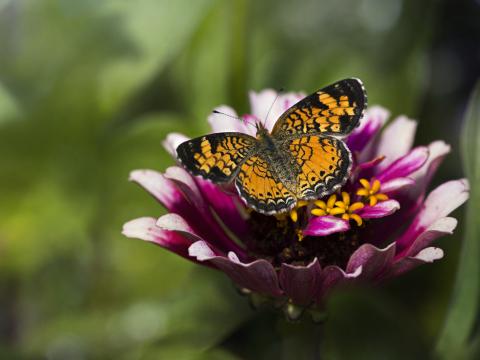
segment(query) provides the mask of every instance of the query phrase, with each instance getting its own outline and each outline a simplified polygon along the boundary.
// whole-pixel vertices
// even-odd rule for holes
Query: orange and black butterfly
[[[295,207],[297,201],[317,199],[332,193],[342,186],[348,178],[352,162],[351,153],[343,141],[337,138],[349,134],[358,124],[363,115],[367,105],[366,92],[360,79],[351,78],[340,81],[324,88],[306,97],[285,111],[276,122],[271,133],[260,123],[256,124],[257,130],[256,137],[237,132],[215,133],[188,140],[177,147],[178,157],[185,168],[194,175],[198,175],[215,183],[225,183],[234,181],[239,194],[248,206],[263,214],[274,214],[288,211]]]

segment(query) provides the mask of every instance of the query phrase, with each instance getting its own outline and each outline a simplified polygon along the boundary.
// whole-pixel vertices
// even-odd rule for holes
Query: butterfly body
[[[186,141],[177,148],[177,154],[184,167],[194,175],[198,175],[215,183],[225,183],[234,181],[239,194],[248,206],[264,214],[274,214],[291,210],[299,200],[317,199],[330,194],[343,185],[348,178],[352,162],[350,152],[345,144],[334,136],[345,136],[357,126],[366,106],[366,95],[362,83],[357,79],[346,79],[322,89],[300,101],[285,112],[277,121],[271,132],[258,123],[256,137],[241,133],[214,133]]]

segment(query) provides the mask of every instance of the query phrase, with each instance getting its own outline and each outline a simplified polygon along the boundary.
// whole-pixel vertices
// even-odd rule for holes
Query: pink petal
[[[398,159],[393,162],[387,167],[376,175],[376,178],[382,182],[391,180],[396,178],[403,177],[407,177],[415,171],[422,167],[427,160],[429,155],[428,148],[424,147],[417,147]]]
[[[355,212],[364,219],[381,218],[392,214],[399,209],[400,209],[400,205],[398,201],[391,199],[390,200],[382,201],[373,206],[366,206]]]
[[[230,252],[227,257],[217,255],[209,246],[206,242],[201,241],[195,243],[190,246],[189,251],[190,256],[194,257],[200,261],[207,261],[214,265],[219,269],[225,272],[237,285],[262,294],[273,296],[281,296],[283,293],[278,284],[278,278],[272,265],[267,261],[262,259],[247,263],[242,263],[238,258],[235,253]]]
[[[145,189],[163,205],[167,209],[171,211],[175,209],[179,203],[183,201],[183,195],[171,180],[167,179],[163,174],[152,170],[135,170],[130,173],[129,180],[137,183]]]
[[[353,273],[357,269],[361,267],[362,271],[360,278],[364,279],[373,280],[377,279],[382,273],[386,269],[391,266],[395,253],[395,242],[383,249],[380,249],[370,244],[365,244],[359,247],[351,256],[346,269],[348,273]]]
[[[384,193],[388,193],[386,194],[393,192],[415,184],[415,182],[413,179],[406,177],[398,177],[400,178],[395,178],[381,183],[381,192]]]
[[[232,116],[231,117],[216,113],[211,113],[208,117],[208,121],[211,127],[213,133],[226,132],[237,132],[244,133],[255,136],[255,124],[245,122],[240,119],[234,118],[238,116],[234,109],[226,105],[222,105],[215,108],[215,110]]]
[[[252,111],[252,115],[260,122],[265,124],[267,129],[271,130],[278,119],[286,110],[304,97],[304,94],[300,93],[286,93],[279,95],[277,99],[277,92],[271,89],[267,89],[257,93],[253,91],[249,92],[250,103]]]
[[[317,302],[321,303],[324,299],[335,286],[345,285],[354,281],[361,275],[363,270],[361,266],[357,267],[354,272],[347,272],[343,271],[340,267],[334,265],[330,265],[323,269],[321,276],[321,285],[318,289],[317,294]]]
[[[182,191],[186,198],[194,207],[199,208],[204,208],[206,205],[201,193],[193,177],[184,169],[177,166],[173,166],[166,169],[164,176],[168,179],[174,182],[178,188]]]
[[[201,239],[196,233],[194,229],[188,224],[186,220],[179,215],[174,213],[170,213],[160,217],[156,222],[157,227],[163,230],[174,231],[179,233],[185,237],[193,241],[197,241]]]
[[[315,258],[308,266],[298,266],[282,263],[279,276],[281,286],[287,296],[297,305],[308,305],[313,301],[321,282],[321,268],[317,258]]]
[[[243,207],[243,203],[239,200],[237,195],[224,193],[221,188],[208,181],[198,178],[197,177],[196,181],[204,197],[209,203],[211,208],[222,223],[225,225],[239,237],[241,238],[248,235],[249,231],[249,227],[245,219],[240,212],[240,208]]]
[[[443,258],[444,254],[443,250],[439,248],[433,247],[428,247],[419,252],[416,256],[412,257],[405,257],[394,263],[387,276],[397,276],[409,271],[418,266],[427,263],[431,263],[435,261]]]
[[[435,141],[428,146],[429,156],[427,160],[424,165],[411,176],[416,182],[418,187],[422,189],[421,191],[423,191],[430,181],[433,175],[445,156],[451,151],[451,146],[442,141]]]
[[[188,140],[189,140],[189,138],[182,134],[178,133],[169,133],[165,139],[162,143],[162,144],[167,152],[175,159],[177,158],[177,154],[176,150],[179,145],[184,142]]]
[[[423,249],[430,245],[434,240],[440,237],[448,234],[452,234],[458,223],[456,219],[451,217],[445,217],[437,220],[431,225],[414,240],[412,244],[401,253],[397,254],[397,258],[414,255],[418,253]]]
[[[460,179],[447,182],[434,189],[427,197],[424,203],[424,206],[418,215],[419,223],[418,221],[418,226],[428,226],[439,218],[444,217],[463,204],[469,197],[469,184],[467,179]]]
[[[338,232],[343,232],[349,230],[350,228],[348,221],[332,216],[316,216],[311,218],[307,226],[303,231],[303,235],[308,236],[324,236],[332,234]]]
[[[362,151],[367,145],[375,136],[383,126],[387,120],[391,113],[386,109],[382,107],[378,106],[374,106],[368,109],[364,117],[361,121],[359,126],[350,134],[346,140],[347,145],[352,152],[357,151]]]
[[[188,247],[193,243],[186,238],[175,232],[163,230],[156,226],[156,219],[149,217],[144,217],[129,221],[123,225],[122,234],[130,238],[135,238],[154,243],[175,253],[188,259]]]
[[[401,235],[397,241],[397,245],[400,253],[402,253],[414,243],[418,236],[424,232],[439,219],[444,218],[468,199],[469,195],[469,185],[467,179],[461,179],[447,182],[439,186],[429,194],[422,207],[415,217],[413,221],[406,231]]]
[[[388,125],[383,132],[377,148],[377,156],[385,155],[386,157],[385,161],[379,164],[379,169],[384,169],[394,161],[408,153],[412,146],[417,125],[417,122],[404,116],[399,116]]]

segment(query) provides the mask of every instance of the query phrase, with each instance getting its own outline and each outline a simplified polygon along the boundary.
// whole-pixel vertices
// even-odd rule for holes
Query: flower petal
[[[200,178],[196,178],[196,181],[204,197],[209,203],[211,208],[224,225],[234,232],[237,236],[241,238],[248,235],[249,231],[249,228],[245,218],[241,215],[240,210],[243,206],[243,202],[239,201],[238,197],[235,190],[235,194],[227,194],[223,189],[209,181],[204,180]]]
[[[166,178],[174,182],[181,191],[185,194],[185,198],[196,208],[204,208],[206,205],[201,193],[193,177],[184,169],[180,167],[176,166],[172,166],[167,168],[164,175]]]
[[[426,186],[428,185],[433,175],[445,156],[451,151],[451,146],[442,141],[436,141],[431,143],[428,147],[429,155],[428,159],[422,167],[418,170],[411,176],[416,182],[416,188],[419,188],[421,192],[425,191]]]
[[[130,238],[135,238],[154,243],[175,253],[188,259],[188,249],[192,242],[183,236],[175,232],[164,230],[156,226],[156,219],[149,217],[145,217],[132,220],[124,224],[123,227],[122,234]]]
[[[222,105],[215,108],[216,111],[232,116],[231,117],[216,113],[211,113],[208,117],[208,122],[210,125],[213,133],[226,132],[236,132],[245,133],[251,135],[255,135],[255,124],[245,122],[240,119],[236,119],[237,115],[238,116],[234,109],[226,105]]]
[[[189,255],[200,261],[207,261],[214,265],[219,269],[223,271],[237,284],[252,291],[271,296],[281,296],[283,293],[278,284],[278,278],[272,265],[267,261],[262,259],[247,263],[242,263],[234,253],[230,251],[227,257],[217,255],[205,241],[200,241],[191,245],[189,249]]]
[[[335,265],[325,267],[322,271],[321,278],[321,285],[318,289],[316,297],[316,302],[321,303],[332,289],[337,286],[347,284],[354,281],[361,275],[363,270],[362,266],[357,267],[353,273],[343,271],[341,268]]]
[[[395,178],[402,177],[407,177],[415,171],[422,167],[427,160],[429,155],[427,147],[417,147],[398,159],[393,162],[387,167],[376,175],[376,178],[382,182],[391,180]]]
[[[394,263],[388,274],[388,277],[397,276],[409,271],[418,266],[427,263],[431,263],[435,261],[443,258],[444,254],[443,250],[439,248],[435,247],[428,247],[419,252],[416,256],[412,257],[405,257]]]
[[[376,247],[370,244],[364,244],[361,246],[352,254],[346,267],[347,273],[354,273],[356,269],[360,267],[363,269],[360,278],[371,280],[376,280],[384,270],[388,268],[392,264],[395,253],[396,245],[393,243],[382,249]]]
[[[383,126],[387,120],[391,113],[386,109],[382,107],[378,106],[374,106],[368,109],[364,117],[361,121],[359,126],[350,134],[346,140],[347,145],[352,152],[357,151],[362,151],[366,146],[379,131]]]
[[[252,111],[252,115],[261,123],[265,123],[265,127],[269,130],[271,130],[278,119],[287,109],[306,96],[302,93],[292,93],[294,92],[280,94],[277,99],[277,91],[270,89],[265,89],[258,93],[252,91],[249,93],[250,103]]]
[[[406,177],[398,177],[400,178],[395,178],[381,183],[381,192],[384,193],[388,193],[386,194],[393,192],[415,184],[415,182],[413,179]]]
[[[186,220],[179,215],[174,213],[168,213],[158,218],[155,225],[159,228],[163,230],[173,231],[177,232],[193,241],[197,241],[202,239],[196,234],[194,229],[188,224]]]
[[[404,253],[414,242],[417,238],[439,219],[444,218],[468,199],[469,195],[469,185],[467,179],[461,179],[444,183],[435,189],[429,194],[422,207],[415,217],[412,223],[407,229],[399,238],[397,242],[399,253]]]
[[[321,268],[317,258],[315,258],[308,266],[298,266],[282,263],[280,271],[279,278],[281,286],[287,296],[292,300],[294,304],[301,305],[309,305],[314,299],[316,293],[321,282]]]
[[[404,116],[400,116],[394,119],[383,131],[375,153],[379,156],[383,155],[387,158],[379,165],[379,169],[384,169],[394,161],[408,153],[412,146],[417,125],[417,122]]]
[[[162,144],[167,152],[175,159],[177,158],[177,152],[176,150],[179,145],[189,139],[188,137],[180,133],[169,133],[165,139],[162,143]]]
[[[324,236],[332,234],[338,232],[343,232],[349,230],[350,228],[348,221],[332,216],[321,216],[317,217],[312,217],[306,227],[303,231],[303,235],[308,236]]]
[[[400,209],[400,205],[398,201],[392,199],[380,202],[373,206],[365,206],[355,212],[362,218],[365,219],[379,218],[387,216],[392,214],[399,209]]]
[[[165,208],[173,212],[181,202],[184,201],[183,196],[179,189],[175,185],[175,183],[168,179],[162,174],[153,170],[135,170],[130,173],[129,180],[139,184],[161,203]]]

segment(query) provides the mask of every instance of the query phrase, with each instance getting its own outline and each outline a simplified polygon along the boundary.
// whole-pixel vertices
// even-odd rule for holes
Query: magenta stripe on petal
[[[196,181],[202,193],[219,219],[224,224],[236,235],[241,238],[249,235],[249,228],[245,218],[241,214],[239,208],[243,207],[243,204],[238,197],[235,189],[235,194],[227,194],[219,186],[205,180],[196,177]]]
[[[122,234],[130,238],[135,238],[154,243],[179,255],[190,259],[188,255],[188,248],[193,243],[183,236],[175,232],[164,230],[156,226],[156,219],[149,217],[145,217],[141,218],[135,219],[124,224]]]
[[[197,208],[201,208],[206,206],[200,191],[193,177],[184,169],[180,167],[176,166],[172,166],[167,168],[164,176],[175,183],[185,195],[185,199],[191,202],[192,205]]]
[[[280,284],[285,293],[295,304],[302,305],[307,305],[314,301],[315,294],[317,292],[321,282],[321,268],[317,258],[315,258],[308,266],[298,266],[282,263],[279,276]]]
[[[274,267],[267,261],[262,259],[254,261],[250,263],[242,263],[234,253],[230,252],[227,257],[216,255],[206,242],[198,242],[193,244],[189,249],[189,255],[196,258],[200,261],[207,261],[214,265],[219,269],[226,273],[235,283],[241,287],[246,288],[252,291],[271,296],[281,296],[283,293],[279,286],[278,279]]]
[[[388,268],[392,264],[395,253],[395,242],[383,249],[380,249],[370,244],[365,244],[359,247],[351,256],[346,268],[347,272],[352,273],[358,268],[362,266],[362,273],[360,277],[364,279],[374,280],[378,278],[384,270]]]
[[[194,229],[188,224],[186,220],[179,215],[174,213],[169,213],[160,217],[156,222],[156,226],[161,229],[171,231],[175,231],[179,233],[189,239],[193,241],[197,241],[201,239],[196,233]]]
[[[349,230],[350,228],[348,221],[332,216],[316,216],[311,218],[307,226],[303,231],[304,236],[324,236],[339,232],[343,232]]]
[[[171,180],[167,179],[163,174],[152,170],[135,170],[130,173],[129,180],[135,182],[141,186],[160,202],[165,208],[171,211],[177,206],[179,202],[183,201],[183,196],[182,194]]]
[[[387,216],[392,214],[399,209],[400,209],[400,205],[398,201],[391,199],[390,200],[382,201],[373,206],[366,206],[356,211],[359,216],[365,219],[379,218]]]
[[[413,179],[406,177],[398,177],[400,178],[395,178],[381,183],[381,192],[384,193],[388,193],[386,194],[393,192],[415,184],[415,182]]]
[[[452,234],[458,223],[456,219],[451,217],[446,217],[438,219],[416,238],[410,246],[404,249],[401,253],[397,254],[396,258],[415,255],[428,246],[436,239],[440,237],[445,235]]]
[[[389,111],[382,107],[378,106],[372,106],[366,113],[364,117],[361,121],[359,126],[350,134],[346,140],[347,145],[352,152],[358,151],[362,151],[366,146],[379,131],[383,126],[390,115]]]
[[[392,163],[382,171],[376,175],[376,178],[382,182],[391,180],[395,178],[403,177],[407,177],[415,171],[422,167],[427,160],[429,155],[428,148],[426,147],[417,147],[404,156],[403,156]]]
[[[407,230],[403,233],[397,241],[398,250],[402,252],[409,248],[416,238],[436,221],[447,216],[454,210],[465,202],[469,196],[469,185],[467,179],[461,179],[447,182],[434,189],[427,197],[422,207]]]
[[[394,263],[392,267],[388,273],[388,277],[397,276],[409,271],[418,266],[427,263],[431,263],[435,261],[443,258],[444,254],[443,250],[439,248],[435,247],[428,247],[419,252],[416,256],[412,257],[405,257],[401,259]]]

